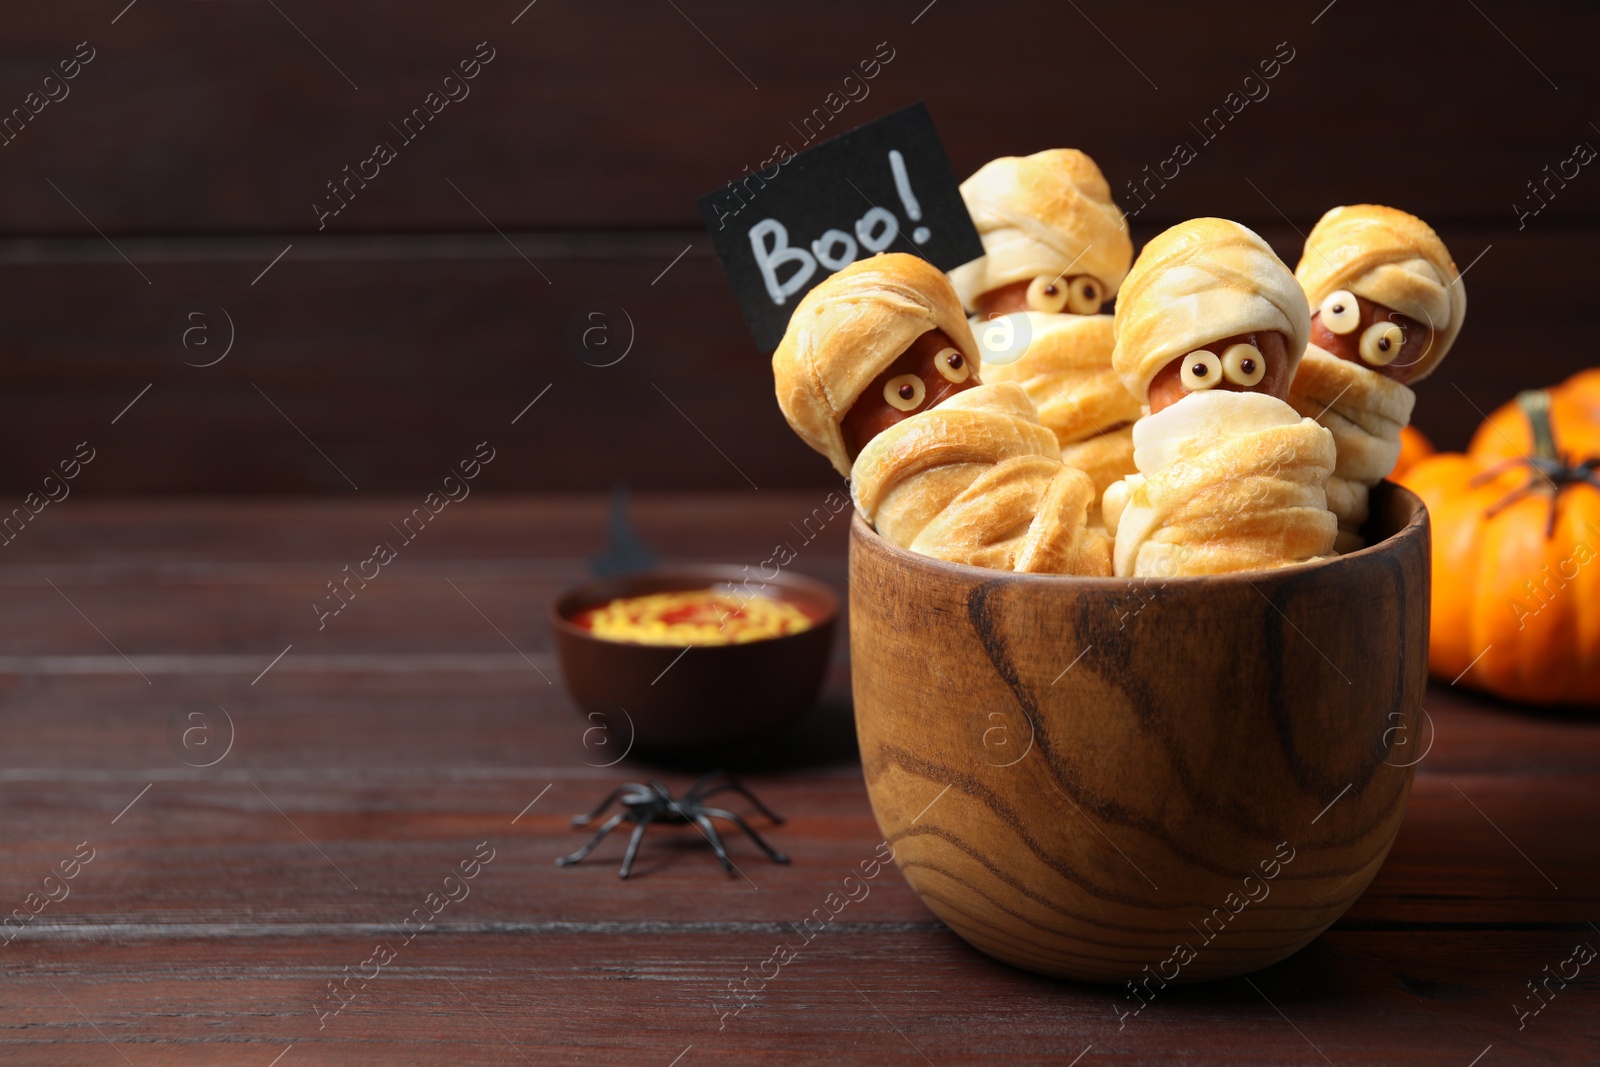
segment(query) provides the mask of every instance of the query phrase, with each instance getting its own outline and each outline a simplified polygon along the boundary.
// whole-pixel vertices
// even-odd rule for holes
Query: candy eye
[[[1382,367],[1391,364],[1398,356],[1405,343],[1404,331],[1391,320],[1372,324],[1363,332],[1359,345],[1359,353],[1363,361],[1374,367]]]
[[[1068,286],[1059,278],[1047,276],[1040,276],[1033,279],[1028,288],[1026,296],[1027,305],[1032,310],[1049,313],[1060,313],[1067,304],[1069,299]]]
[[[965,357],[956,349],[947,347],[939,352],[935,358],[935,365],[942,376],[947,380],[953,383],[961,383],[967,381],[971,373],[971,369]]]
[[[915,411],[922,403],[926,394],[925,386],[921,378],[914,374],[903,374],[890,379],[884,386],[883,394],[886,402],[892,407],[903,412]]]
[[[1254,345],[1239,343],[1228,347],[1222,358],[1222,371],[1229,381],[1241,386],[1250,387],[1259,383],[1264,376],[1265,364],[1263,356]]]
[[[1088,276],[1081,276],[1074,279],[1069,287],[1068,308],[1072,313],[1085,315],[1099,313],[1104,297],[1103,288],[1097,280]]]
[[[1215,354],[1206,350],[1199,350],[1185,356],[1180,376],[1181,383],[1190,393],[1208,390],[1219,384],[1222,378],[1222,363]]]
[[[1345,290],[1339,290],[1330,294],[1324,299],[1319,308],[1320,322],[1331,332],[1337,335],[1346,335],[1356,330],[1360,320],[1360,310],[1357,300],[1353,294]]]

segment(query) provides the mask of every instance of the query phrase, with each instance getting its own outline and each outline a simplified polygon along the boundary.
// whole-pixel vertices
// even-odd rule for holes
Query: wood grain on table
[[[807,943],[795,930],[879,844],[856,759],[843,638],[818,710],[749,760],[747,782],[787,823],[762,832],[794,862],[775,866],[730,834],[741,876],[724,876],[703,840],[685,829],[651,829],[631,880],[619,882],[620,836],[569,870],[552,862],[585,839],[567,824],[620,781],[659,775],[680,791],[692,775],[627,758],[617,765],[561,691],[544,605],[604,549],[608,502],[602,497],[497,498],[481,493],[448,508],[321,632],[309,605],[415,501],[69,501],[48,507],[0,559],[0,904],[19,909],[84,842],[94,854],[0,952],[0,1062],[22,1064],[703,1063],[707,1062],[1082,1063],[1580,1063],[1600,1057],[1595,964],[1538,1003],[1529,991],[1585,942],[1600,946],[1600,730],[1581,716],[1509,709],[1438,684],[1429,693],[1430,741],[1397,843],[1370,890],[1331,930],[1293,958],[1247,979],[1166,991],[1134,1017],[1122,991],[1043,979],[990,961],[944,930],[890,867]],[[760,563],[780,540],[800,549],[794,567],[844,588],[844,522],[803,546],[791,527],[826,494],[759,492],[640,499],[633,509],[638,533],[665,558]],[[402,924],[460,864],[490,853],[467,888],[409,942]],[[760,972],[782,939],[800,950],[754,998],[735,999],[728,986]],[[368,962],[381,942],[394,954],[381,968]]]

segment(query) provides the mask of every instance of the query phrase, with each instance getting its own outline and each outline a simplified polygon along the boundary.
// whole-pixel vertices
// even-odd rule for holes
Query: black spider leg
[[[727,776],[724,771],[718,769],[707,772],[696,780],[684,796],[685,801],[702,799],[707,793],[703,792],[704,788],[721,775],[731,780],[731,776]]]
[[[665,785],[658,780],[651,780],[650,786],[654,789],[659,800],[655,814],[671,821],[675,819],[674,825],[680,824],[687,825],[694,823],[699,807],[698,802],[692,802],[687,794],[682,799],[674,799]]]
[[[655,817],[654,813],[647,813],[641,817],[637,826],[630,838],[618,876],[625,881],[628,877],[633,863],[646,829]]]
[[[645,787],[629,783],[615,789],[592,811],[586,815],[573,816],[571,820],[572,825],[577,826],[586,825],[592,821],[621,796],[629,790],[644,791]]]
[[[725,809],[706,807],[701,809],[703,815],[726,819],[733,823],[747,834],[773,861],[780,863],[789,863],[789,857],[776,851],[767,844],[754,829],[747,824],[738,814]]]
[[[627,817],[628,813],[624,811],[616,814],[606,821],[588,843],[577,851],[569,855],[558,858],[555,863],[560,866],[566,866],[578,863],[583,859],[599,844],[601,840]]]
[[[706,815],[697,813],[693,819],[704,831],[716,854],[728,874],[732,876],[735,872],[735,868],[725,850],[720,838],[715,829],[714,825]]]
[[[690,801],[687,795],[682,800],[675,800],[665,785],[658,780],[652,779],[649,786],[662,803],[658,806],[665,808],[666,812],[679,816],[682,821],[686,823],[690,820],[690,815],[682,806]]]
[[[744,786],[735,780],[731,780],[696,797],[697,800],[703,801],[719,793],[730,791],[742,796],[750,802],[759,812],[773,823],[779,825],[783,824],[785,820],[770,810]]]

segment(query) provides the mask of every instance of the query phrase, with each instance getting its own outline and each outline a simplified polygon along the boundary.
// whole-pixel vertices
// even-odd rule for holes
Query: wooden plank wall
[[[1470,275],[1471,317],[1454,355],[1420,393],[1417,422],[1445,445],[1462,445],[1482,410],[1593,362],[1591,258],[1600,252],[1600,174],[1568,162],[1580,140],[1600,148],[1593,41],[1600,39],[1600,10],[1589,4],[1443,0],[1401,6],[1369,0],[1089,5],[953,0],[753,7],[724,0],[308,4],[69,0],[6,6],[0,21],[0,493],[17,498],[87,439],[97,457],[73,486],[82,493],[340,493],[427,488],[480,441],[517,433],[536,442],[492,467],[487,488],[571,491],[627,482],[658,489],[825,485],[833,474],[789,434],[694,209],[694,197],[758,164],[834,93],[861,93],[830,119],[830,133],[926,98],[959,174],[997,155],[1074,144],[1095,155],[1130,211],[1129,182],[1148,182],[1135,239],[1196,214],[1228,215],[1261,229],[1292,264],[1304,230],[1331,204],[1372,200],[1403,206],[1433,221]],[[604,307],[615,353],[631,328],[635,344],[619,364],[574,356],[573,324]],[[409,141],[395,128],[464,62],[477,74]],[[337,211],[327,185],[363,163],[382,139],[395,155]],[[1149,180],[1182,140],[1197,156],[1163,185]],[[876,55],[882,58],[871,81],[844,82]]]

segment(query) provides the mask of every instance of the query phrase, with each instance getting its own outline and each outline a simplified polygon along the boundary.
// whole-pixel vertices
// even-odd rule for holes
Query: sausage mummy
[[[1415,398],[1409,386],[1432,372],[1447,354],[1459,332],[1466,310],[1465,288],[1448,250],[1427,223],[1405,212],[1377,205],[1356,205],[1330,209],[1309,234],[1296,274],[1312,310],[1310,340],[1289,393],[1289,403],[1299,412],[1313,417],[1334,434],[1338,460],[1327,487],[1329,507],[1339,519],[1338,552],[1361,548],[1360,528],[1368,516],[1368,489],[1392,471],[1400,451],[1400,430],[1409,423]]]
[[[1074,149],[1054,149],[1023,157],[1002,157],[987,164],[961,184],[961,193],[985,247],[985,256],[950,273],[984,353],[987,381],[1017,381],[1035,403],[1041,423],[1056,434],[1065,462],[1091,475],[1098,497],[1110,483],[1133,471],[1131,425],[1140,416],[1140,402],[1127,392],[1113,369],[1111,318],[1100,311],[1116,294],[1134,256],[1126,222],[1099,168],[1088,155]]]
[[[1133,425],[1135,473],[1108,488],[1101,504],[1107,527],[1115,535],[1114,568],[1117,575],[1166,577],[1267,568],[1306,561],[1327,554],[1333,546],[1337,522],[1326,506],[1325,483],[1334,466],[1333,435],[1284,402],[1308,337],[1309,317],[1305,300],[1288,269],[1254,231],[1227,220],[1202,217],[1170,228],[1145,247],[1124,283],[1115,316],[1114,364],[1129,392],[1146,401],[1149,413]]]
[[[1095,488],[1086,474],[1062,464],[1055,436],[1040,424],[1033,403],[1016,383],[983,384],[977,347],[949,279],[915,255],[881,254],[845,267],[808,293],[796,308],[773,360],[777,399],[792,429],[851,478],[855,506],[879,533],[902,548],[953,562],[1018,571],[1106,575],[1111,571],[1106,537],[1086,528]]]

